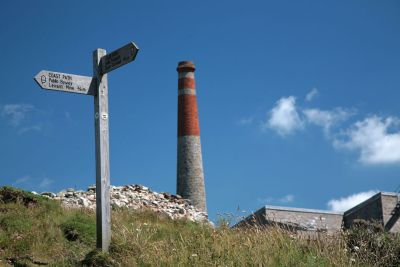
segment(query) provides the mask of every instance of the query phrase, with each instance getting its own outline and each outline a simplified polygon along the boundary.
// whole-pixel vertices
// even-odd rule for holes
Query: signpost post
[[[108,252],[109,247],[111,240],[111,234],[110,193],[109,195],[110,183],[109,154],[109,132],[108,95],[108,88],[107,73],[128,63],[134,60],[139,50],[135,44],[132,42],[107,55],[105,49],[98,49],[93,52],[93,77],[84,76],[41,70],[34,78],[41,88],[45,89],[90,95],[94,95],[95,133],[96,182],[96,229],[97,247],[104,252]]]

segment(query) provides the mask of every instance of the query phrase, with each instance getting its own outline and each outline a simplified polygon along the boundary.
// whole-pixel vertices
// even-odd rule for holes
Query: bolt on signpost
[[[45,89],[90,95],[94,96],[95,132],[96,183],[96,214],[97,248],[101,248],[103,252],[107,252],[111,241],[110,210],[110,197],[109,190],[110,186],[109,153],[108,92],[108,88],[107,73],[128,63],[134,60],[139,50],[139,48],[132,42],[109,54],[103,49],[98,49],[93,52],[93,77],[83,76],[43,70],[38,73],[34,78],[41,88]]]

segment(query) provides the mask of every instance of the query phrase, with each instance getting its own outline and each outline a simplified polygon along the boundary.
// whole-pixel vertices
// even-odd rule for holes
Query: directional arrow
[[[33,78],[39,85],[42,89],[61,91],[75,93],[90,95],[94,94],[95,83],[92,77],[76,75],[42,70]]]
[[[137,54],[139,49],[136,45],[136,44],[132,42],[122,47],[103,57],[102,58],[100,63],[101,65],[101,74],[105,74],[130,62],[134,60]]]

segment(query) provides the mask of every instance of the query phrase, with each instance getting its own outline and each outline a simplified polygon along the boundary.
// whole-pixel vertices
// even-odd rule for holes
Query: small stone
[[[145,191],[149,191],[149,188],[148,187],[142,186],[142,190]]]
[[[56,195],[54,193],[50,192],[44,192],[40,194],[43,196],[47,196],[51,198],[54,198]]]
[[[122,191],[126,191],[130,190],[130,186],[126,185],[124,187],[123,185]]]
[[[92,191],[93,192],[97,191],[96,190],[96,186],[93,184],[94,185],[90,185],[87,189],[88,192]]]
[[[88,200],[82,197],[80,197],[78,201],[79,204],[85,206],[83,207],[88,207],[90,204]]]
[[[57,194],[58,197],[64,197],[66,193],[66,191],[64,190],[62,191],[61,191],[58,193]]]
[[[167,193],[163,192],[165,193],[162,193],[164,197],[164,198],[169,199],[171,198],[171,194]]]

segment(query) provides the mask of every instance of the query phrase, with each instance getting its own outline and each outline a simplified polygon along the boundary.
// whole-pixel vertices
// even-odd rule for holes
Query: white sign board
[[[92,77],[76,75],[42,70],[34,78],[39,85],[43,89],[60,91],[83,94],[93,95],[95,83]]]
[[[104,56],[101,60],[101,74],[105,74],[130,62],[134,60],[137,54],[139,49],[135,44],[135,43],[132,42],[116,50],[111,53]]]

